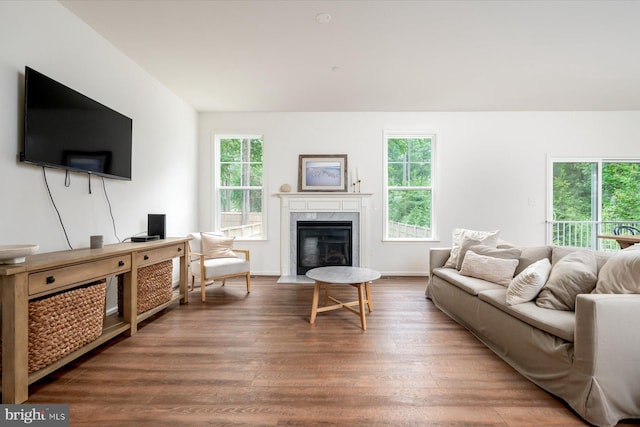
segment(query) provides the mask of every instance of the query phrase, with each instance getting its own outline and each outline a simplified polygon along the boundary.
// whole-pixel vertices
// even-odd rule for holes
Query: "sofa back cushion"
[[[539,307],[551,309],[572,311],[575,310],[575,301],[578,294],[585,293],[589,293],[595,288],[597,277],[597,263],[595,255],[592,250],[580,250],[571,252],[552,264],[552,268],[547,282],[536,299],[536,303]]]
[[[520,247],[521,253],[519,259],[519,263],[515,271],[515,275],[519,274],[532,264],[544,258],[548,259],[551,263],[552,251],[552,246],[540,246],[538,247]]]
[[[566,247],[554,246],[552,252],[551,261],[554,266],[560,259],[569,254],[578,251],[589,251],[593,253],[595,257],[597,266],[597,271],[599,272],[606,262],[613,256],[614,252],[596,251],[579,247]]]
[[[640,245],[633,245],[616,253],[601,269],[593,293],[627,293],[640,294]]]

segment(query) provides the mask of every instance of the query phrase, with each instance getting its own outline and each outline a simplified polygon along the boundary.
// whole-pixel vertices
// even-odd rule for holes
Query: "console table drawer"
[[[74,284],[78,284],[112,275],[123,273],[131,270],[131,256],[128,254],[95,261],[29,274],[29,295],[37,294],[59,290]]]
[[[136,255],[137,262],[138,267],[155,264],[162,261],[182,256],[185,254],[185,244],[181,243],[161,248],[138,252]]]

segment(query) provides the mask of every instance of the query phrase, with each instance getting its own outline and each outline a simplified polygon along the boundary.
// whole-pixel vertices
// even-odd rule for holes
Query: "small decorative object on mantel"
[[[27,256],[32,254],[36,252],[39,248],[39,246],[34,244],[17,244],[13,245],[0,245],[0,264],[16,264],[20,263],[25,262]]]
[[[298,191],[326,191],[347,192],[347,154],[321,155],[305,155],[299,155],[298,186]]]
[[[287,193],[291,191],[291,186],[287,183],[280,185],[280,192]]]
[[[352,181],[353,192],[355,193],[359,193],[361,192],[360,187],[361,181],[359,178],[358,168],[356,168],[356,174],[355,179],[354,181],[352,177]]]

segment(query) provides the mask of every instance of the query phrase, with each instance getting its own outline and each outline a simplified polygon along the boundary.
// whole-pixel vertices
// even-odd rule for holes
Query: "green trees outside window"
[[[216,224],[218,229],[222,231],[227,235],[243,238],[263,238],[263,142],[260,136],[231,135],[224,137],[220,136],[216,137],[217,160],[216,164],[217,174],[216,180],[217,194]]]
[[[615,249],[615,241],[604,242],[597,239],[597,234],[612,234],[616,225],[631,225],[637,227],[640,222],[640,161],[612,161],[608,160],[576,161],[553,160],[552,165],[552,244],[557,245]]]
[[[387,134],[385,138],[386,152],[386,211],[387,215],[386,228],[386,239],[428,239],[433,237],[433,190],[432,186],[433,178],[433,154],[434,136],[425,134],[417,135]]]

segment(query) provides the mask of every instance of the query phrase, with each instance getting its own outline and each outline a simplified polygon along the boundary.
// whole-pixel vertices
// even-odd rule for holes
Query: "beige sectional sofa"
[[[624,289],[620,293],[598,294],[593,293],[579,294],[575,300],[575,311],[542,308],[533,301],[512,305],[507,305],[507,287],[478,278],[464,275],[454,266],[444,267],[450,256],[451,249],[430,249],[430,279],[425,294],[438,308],[466,328],[495,353],[533,383],[567,402],[585,421],[600,426],[611,426],[623,419],[640,418],[640,290]],[[538,258],[547,257],[553,267],[563,256],[575,250],[555,247],[522,248],[515,275]],[[640,261],[619,264],[623,277],[640,277]],[[598,252],[596,257],[598,274],[615,255]]]

